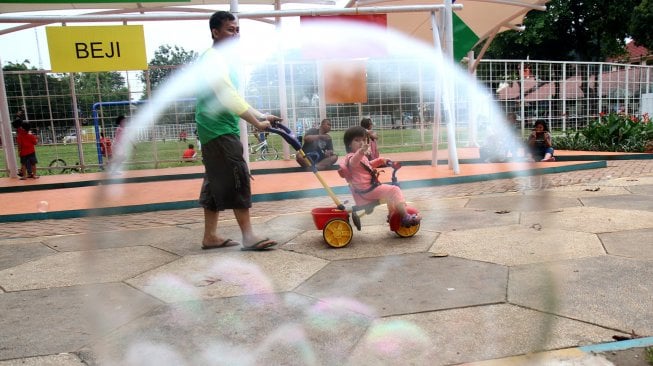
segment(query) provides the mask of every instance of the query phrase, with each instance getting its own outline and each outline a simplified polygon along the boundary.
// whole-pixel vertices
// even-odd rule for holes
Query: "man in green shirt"
[[[242,250],[264,250],[277,244],[274,240],[256,235],[253,230],[250,217],[251,199],[250,175],[247,164],[243,157],[244,150],[239,138],[240,134],[239,122],[241,118],[259,130],[271,127],[271,122],[282,121],[276,116],[263,114],[250,106],[237,92],[238,80],[235,68],[230,65],[226,51],[219,48],[228,41],[237,39],[239,32],[238,21],[232,13],[219,11],[212,15],[209,23],[214,46],[202,55],[200,61],[212,75],[206,77],[205,82],[197,96],[195,120],[200,141],[205,172],[199,202],[204,209],[205,225],[202,248],[209,249],[238,245],[235,241],[220,236],[217,231],[219,212],[232,208],[242,234]]]

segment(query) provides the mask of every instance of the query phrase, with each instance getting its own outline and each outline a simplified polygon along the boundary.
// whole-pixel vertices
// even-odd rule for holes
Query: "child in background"
[[[345,177],[350,185],[354,199],[357,205],[365,205],[378,200],[386,201],[389,212],[396,212],[402,217],[401,222],[402,226],[410,227],[418,224],[422,218],[417,215],[406,213],[406,203],[401,190],[398,186],[394,185],[381,184],[378,180],[378,173],[376,168],[387,166],[388,160],[380,157],[370,161],[366,154],[371,146],[366,143],[368,135],[367,130],[359,125],[346,130],[344,134],[344,142],[347,154],[340,164],[340,175]]]
[[[17,137],[16,139],[20,156],[22,175],[21,180],[25,180],[28,175],[31,179],[36,179],[40,178],[36,175],[37,165],[38,162],[35,151],[35,146],[38,142],[37,136],[29,132],[30,128],[29,122],[23,121],[21,127],[17,129]]]
[[[112,158],[112,144],[110,139],[106,137],[105,136],[101,131],[100,136],[100,140],[99,140],[101,152],[103,157],[108,161]]]
[[[361,120],[361,126],[367,130],[366,142],[370,147],[368,152],[368,156],[371,161],[379,157],[379,153],[377,145],[377,141],[376,141],[378,137],[376,133],[372,130],[373,128],[373,123],[371,119],[366,117]]]
[[[182,159],[185,161],[191,161],[195,160],[197,153],[195,149],[193,144],[189,144],[187,149],[183,152]]]

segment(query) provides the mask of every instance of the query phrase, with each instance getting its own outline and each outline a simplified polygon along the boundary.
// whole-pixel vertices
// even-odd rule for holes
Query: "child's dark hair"
[[[194,149],[194,145],[193,144],[189,144],[188,147],[190,149]]]
[[[364,118],[363,118],[360,123],[361,126],[366,129],[370,129],[372,126],[372,122],[371,118],[366,118],[368,117]]]
[[[127,118],[123,115],[119,115],[121,116],[116,117],[115,121],[117,126],[120,126],[121,122]]]
[[[357,137],[360,137],[365,138],[367,135],[367,130],[364,128],[360,126],[355,126],[347,129],[344,134],[343,138],[345,147],[347,152],[348,153],[352,152],[350,146],[351,142]]]
[[[541,120],[536,120],[534,124],[534,128],[539,125],[542,125],[544,130],[544,131],[549,132],[549,128],[546,122],[547,121]]]

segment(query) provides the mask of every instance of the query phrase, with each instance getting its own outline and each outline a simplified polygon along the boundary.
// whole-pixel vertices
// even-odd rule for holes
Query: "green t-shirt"
[[[197,131],[200,142],[204,144],[222,135],[240,135],[239,123],[240,115],[250,108],[249,104],[238,94],[238,75],[234,69],[217,50],[211,48],[202,55],[199,61],[202,72],[206,77],[200,79],[199,91],[196,97],[196,106],[195,119],[197,126]]]

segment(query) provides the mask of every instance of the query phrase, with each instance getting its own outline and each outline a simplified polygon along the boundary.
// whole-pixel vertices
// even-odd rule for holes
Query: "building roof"
[[[639,58],[652,55],[651,54],[651,53],[647,48],[638,45],[632,40],[626,44],[626,49],[629,55],[629,57],[632,61],[635,58]]]
[[[644,47],[636,44],[635,40],[631,40],[626,44],[625,49],[626,53],[620,56],[608,58],[606,61],[611,62],[637,64],[647,60],[653,60],[653,54],[651,51]]]

